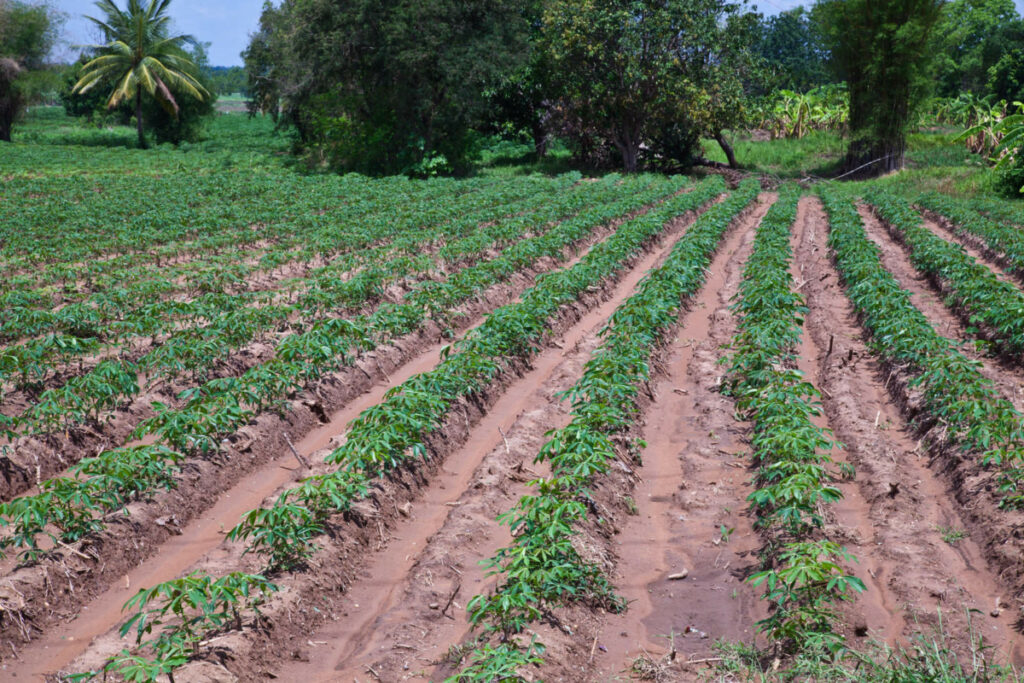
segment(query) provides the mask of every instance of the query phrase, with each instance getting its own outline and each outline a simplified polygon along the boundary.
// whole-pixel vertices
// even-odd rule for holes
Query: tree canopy
[[[821,18],[826,41],[839,76],[847,82],[850,106],[848,152],[844,167],[848,173],[859,175],[872,175],[903,168],[907,131],[914,111],[931,91],[932,83],[930,70],[932,54],[928,49],[933,30],[940,18],[944,0],[820,0],[815,9]]]
[[[829,54],[823,42],[822,27],[813,12],[803,7],[798,7],[773,16],[765,17],[758,25],[753,49],[763,61],[766,71],[765,87],[770,90],[783,89],[799,92],[804,92],[833,81],[834,77],[829,68]]]
[[[545,5],[540,49],[548,56],[563,134],[569,135],[585,155],[602,154],[613,148],[626,171],[637,170],[643,147],[654,160],[687,163],[696,152],[701,133],[715,135],[743,119],[745,104],[743,80],[753,65],[750,47],[756,15],[741,12],[741,5],[719,0],[550,0]]]
[[[524,62],[527,48],[524,3],[519,0],[482,0],[470,3],[457,0],[286,0],[278,7],[265,5],[259,29],[244,55],[250,78],[250,89],[259,108],[283,114],[285,120],[295,126],[306,145],[317,145],[335,167],[368,172],[429,172],[433,168],[458,171],[473,156],[472,130],[485,109],[484,89]]]
[[[12,127],[17,116],[33,96],[31,74],[43,68],[46,58],[53,46],[63,18],[44,4],[33,4],[16,0],[0,0],[0,141],[10,141]]]

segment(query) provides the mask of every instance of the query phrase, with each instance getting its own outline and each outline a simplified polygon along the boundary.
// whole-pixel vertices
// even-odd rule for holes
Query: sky
[[[210,65],[218,66],[242,65],[240,54],[248,44],[249,34],[257,29],[264,0],[174,0],[168,9],[177,32],[191,34],[199,41],[212,43],[209,50]],[[77,56],[78,50],[73,50],[72,45],[91,44],[102,41],[99,31],[83,15],[97,15],[98,11],[93,0],[52,0],[52,4],[67,16],[62,43],[58,48],[56,57],[62,61],[70,61]],[[126,5],[125,0],[114,0],[121,8]]]
[[[178,31],[192,35],[202,42],[211,42],[209,55],[211,66],[230,66],[243,64],[240,54],[248,44],[249,34],[257,29],[264,0],[175,0],[169,9]],[[92,0],[54,0],[53,4],[67,15],[62,44],[56,51],[56,57],[62,61],[72,61],[79,52],[71,47],[77,44],[90,44],[101,41],[100,35],[82,15],[93,14],[96,8]],[[751,0],[761,13],[771,15],[807,3],[807,0]],[[1024,14],[1024,0],[1015,0],[1018,10]],[[116,0],[120,6],[124,6],[123,0]]]

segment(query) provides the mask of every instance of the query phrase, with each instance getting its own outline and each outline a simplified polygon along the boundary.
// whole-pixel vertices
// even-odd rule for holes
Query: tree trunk
[[[534,126],[532,133],[533,141],[534,143],[535,155],[538,160],[542,159],[546,156],[548,144],[548,136],[546,130],[541,126]]]
[[[141,88],[138,88],[136,96],[135,111],[136,115],[138,140],[138,145],[140,149],[147,149],[144,133],[141,97]]]
[[[15,85],[15,80],[22,69],[13,59],[0,58],[0,141],[11,142],[13,123],[19,112],[23,103],[21,96]]]
[[[11,142],[11,127],[12,129],[10,118],[6,115],[7,111],[0,111],[0,141],[5,142]],[[4,109],[4,103],[0,102],[0,109]]]
[[[631,173],[636,172],[638,164],[638,146],[632,144],[628,144],[622,147],[622,152],[624,168],[625,171]]]
[[[716,131],[714,135],[715,138],[725,154],[730,168],[735,169],[739,167],[732,147],[723,135],[721,131]]]
[[[635,123],[623,123],[618,129],[613,137],[612,141],[622,156],[624,170],[629,173],[637,172],[640,147],[642,138],[640,125]]]
[[[904,165],[905,147],[905,141],[901,139],[875,141],[871,144],[858,144],[851,143],[842,167],[844,179],[862,179],[880,176],[895,171],[902,170]]]

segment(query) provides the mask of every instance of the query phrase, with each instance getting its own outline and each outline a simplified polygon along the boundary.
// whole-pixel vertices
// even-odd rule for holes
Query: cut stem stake
[[[288,446],[296,459],[304,469],[310,469],[310,464],[305,459],[297,450],[293,444],[288,434],[285,432],[284,437]]]

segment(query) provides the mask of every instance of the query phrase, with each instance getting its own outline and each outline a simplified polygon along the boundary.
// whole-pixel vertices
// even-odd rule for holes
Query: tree
[[[770,90],[784,89],[802,93],[831,82],[832,78],[828,68],[828,53],[823,43],[820,28],[813,19],[811,12],[801,6],[764,19],[759,25],[754,50],[763,60],[770,74],[767,85]]]
[[[940,17],[943,0],[822,0],[813,8],[820,18],[837,73],[848,83],[850,139],[843,169],[852,176],[867,177],[903,168],[907,132],[914,112],[928,94],[931,86],[929,70],[931,55],[928,49],[933,30]]]
[[[211,66],[208,70],[210,79],[213,85],[214,90],[217,94],[230,95],[237,93],[247,94],[247,75],[245,69],[239,66],[232,66],[228,67],[220,66]]]
[[[215,103],[217,98],[209,71],[207,51],[209,43],[196,43],[187,50],[182,52],[182,56],[192,62],[196,68],[194,77],[208,94],[200,100],[172,86],[171,91],[178,104],[178,110],[168,109],[160,102],[152,98],[143,99],[143,113],[148,130],[157,142],[178,144],[184,141],[195,140],[199,138],[206,120],[216,113]]]
[[[1012,0],[953,0],[944,5],[939,23],[934,31],[930,51],[937,55],[934,67],[938,96],[955,97],[966,91],[981,96],[989,94],[990,72],[1005,54],[1024,45],[1024,25]]]
[[[463,171],[472,153],[473,127],[483,118],[486,88],[525,61],[526,30],[522,0],[284,0],[279,7],[265,6],[259,29],[244,56],[251,80],[250,89],[259,108],[270,111],[280,108],[286,122],[295,126],[305,144],[336,167],[372,173]]]
[[[1016,101],[1024,101],[1024,49],[1015,48],[1006,51],[993,66],[988,69],[987,90],[999,99],[1012,103]]]
[[[30,76],[32,72],[41,70],[46,56],[54,44],[62,17],[43,5],[35,5],[17,0],[0,0],[0,141],[10,141],[13,124],[23,108],[33,97]]]
[[[113,82],[114,88],[108,100],[108,107],[112,108],[125,101],[134,101],[139,147],[146,148],[143,118],[143,94],[148,95],[172,116],[177,117],[180,109],[175,92],[203,101],[210,95],[198,79],[197,67],[185,52],[183,45],[196,43],[195,39],[187,35],[168,36],[170,18],[166,12],[171,0],[151,0],[145,8],[139,0],[128,0],[127,9],[122,11],[113,0],[99,0],[95,3],[105,16],[104,20],[87,17],[101,29],[109,42],[105,45],[89,46],[101,53],[83,67],[81,78],[72,91],[83,94],[101,84]]]
[[[740,5],[722,0],[549,0],[545,5],[542,49],[546,51],[554,87],[559,96],[563,131],[575,139],[578,152],[587,155],[613,146],[625,171],[637,171],[644,146],[655,159],[688,163],[697,149],[701,132],[718,137],[730,158],[732,154],[720,132],[744,117],[744,81],[752,62],[749,48],[754,15],[740,13]]]

